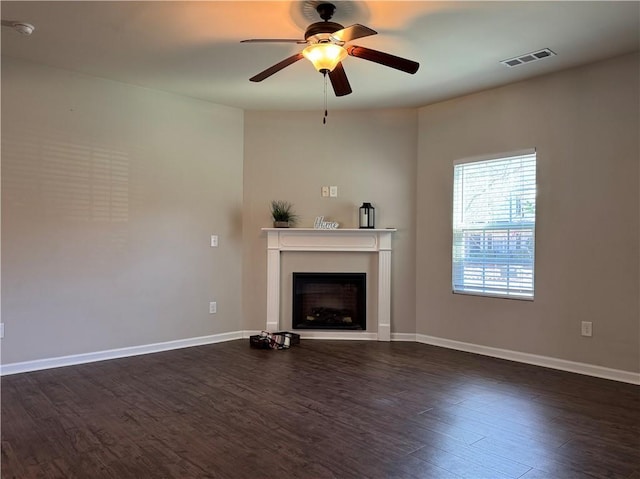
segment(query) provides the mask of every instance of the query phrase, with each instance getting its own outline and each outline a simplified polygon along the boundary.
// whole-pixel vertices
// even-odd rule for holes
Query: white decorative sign
[[[314,229],[327,229],[329,230],[334,229],[338,229],[340,223],[328,221],[324,221],[324,216],[318,216],[315,220],[314,225]]]

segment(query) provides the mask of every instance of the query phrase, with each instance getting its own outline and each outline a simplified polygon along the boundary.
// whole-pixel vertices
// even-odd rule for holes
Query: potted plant
[[[271,203],[271,211],[275,229],[276,228],[286,228],[294,226],[298,220],[298,216],[292,210],[293,206],[289,201],[273,200]]]

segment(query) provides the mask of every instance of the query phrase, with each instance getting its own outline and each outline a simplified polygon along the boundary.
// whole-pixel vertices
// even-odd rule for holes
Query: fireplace
[[[354,338],[373,339],[380,341],[391,341],[391,267],[392,237],[396,229],[392,228],[382,229],[354,229],[342,228],[330,230],[303,228],[261,228],[267,234],[267,290],[266,331],[277,331],[283,328],[280,318],[281,308],[281,256],[294,251],[319,253],[330,252],[370,253],[377,257],[375,293],[369,301],[375,304],[368,326],[374,331],[308,331],[307,337],[323,337],[334,339]]]
[[[292,325],[294,329],[321,329],[344,330],[366,330],[366,273],[301,273],[293,272],[293,304]]]

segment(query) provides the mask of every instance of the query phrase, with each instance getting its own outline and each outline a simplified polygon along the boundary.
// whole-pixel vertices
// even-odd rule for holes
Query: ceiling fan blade
[[[399,57],[386,53],[359,46],[347,46],[346,49],[349,55],[377,63],[412,74],[413,74],[419,69],[419,63],[414,61]]]
[[[333,70],[329,72],[329,77],[335,93],[338,97],[347,95],[353,92],[352,91],[341,61]]]
[[[241,43],[289,43],[306,44],[308,41],[301,39],[247,39],[245,40],[241,40]]]
[[[270,67],[259,73],[251,78],[250,77],[250,81],[255,82],[260,82],[288,66],[303,58],[302,53],[297,53]]]
[[[365,26],[359,24],[355,24],[337,31],[330,35],[336,40],[345,43],[356,39],[378,34],[377,32]]]

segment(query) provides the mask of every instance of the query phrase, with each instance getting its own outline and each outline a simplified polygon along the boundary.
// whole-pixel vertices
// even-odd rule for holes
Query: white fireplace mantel
[[[272,331],[279,331],[280,307],[280,253],[287,251],[327,252],[370,252],[378,255],[377,322],[377,340],[382,341],[390,341],[391,293],[391,244],[392,234],[397,229],[322,229],[300,228],[262,228],[267,234],[267,310],[266,329]]]

